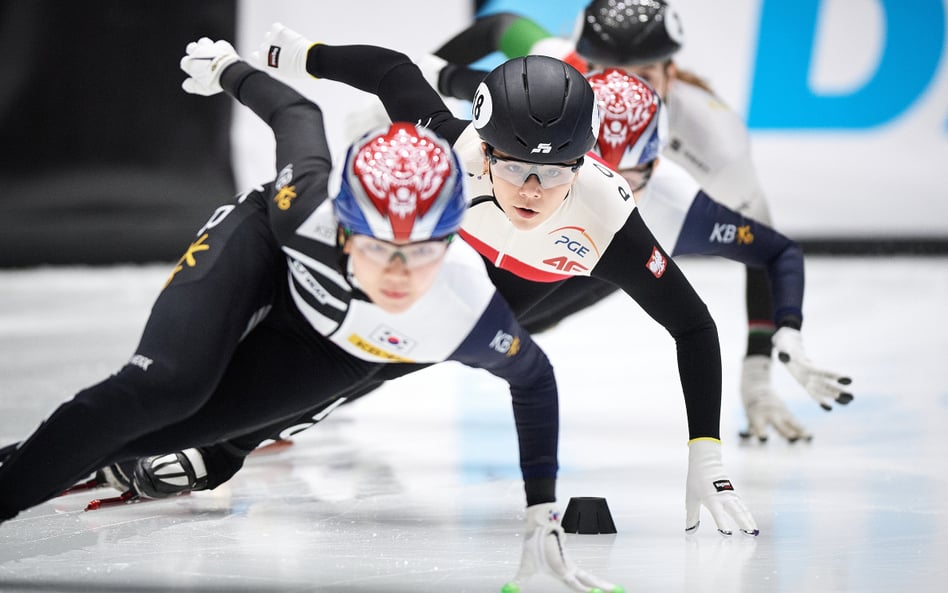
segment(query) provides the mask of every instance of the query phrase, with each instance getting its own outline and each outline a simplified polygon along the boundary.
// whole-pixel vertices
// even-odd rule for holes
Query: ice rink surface
[[[557,367],[562,413],[558,496],[562,507],[574,496],[606,496],[618,529],[615,535],[569,535],[567,544],[576,563],[635,592],[858,593],[890,592],[941,593],[948,583],[948,473],[944,434],[948,425],[948,258],[846,258],[810,257],[807,262],[804,342],[814,361],[853,376],[854,403],[823,412],[777,363],[774,381],[793,411],[816,436],[811,443],[741,443],[737,435],[744,423],[737,387],[745,336],[742,267],[722,260],[697,259],[680,262],[716,317],[724,355],[723,434],[725,466],[762,528],[759,538],[719,536],[707,512],[696,536],[683,533],[687,432],[671,339],[624,295],[618,295],[537,337]],[[523,499],[512,416],[504,385],[484,373],[446,364],[405,378],[339,411],[281,453],[251,457],[243,471],[219,489],[174,499],[84,512],[90,498],[115,495],[109,489],[57,498],[0,526],[0,592],[253,592],[422,593],[496,592],[516,571],[520,552]],[[0,444],[24,438],[60,402],[118,369],[132,353],[149,307],[171,269],[169,264],[136,267],[39,269],[0,272]],[[523,592],[568,591],[546,577],[534,577]]]

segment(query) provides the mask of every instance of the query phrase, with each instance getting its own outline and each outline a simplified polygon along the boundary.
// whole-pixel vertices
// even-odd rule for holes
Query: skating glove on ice
[[[769,356],[759,355],[746,356],[743,364],[740,391],[748,423],[747,429],[739,434],[743,438],[755,437],[762,442],[768,439],[768,426],[772,426],[777,432],[791,442],[802,439],[808,441],[812,439],[812,435],[791,413],[772,387],[770,374],[771,360]]]
[[[565,547],[565,534],[560,524],[560,520],[555,503],[544,503],[527,507],[526,528],[520,566],[514,579],[503,586],[502,593],[519,593],[522,585],[527,579],[538,572],[542,571],[562,582],[575,591],[583,593],[625,593],[623,588],[598,578],[577,567],[568,557]]]
[[[780,361],[784,363],[791,374],[819,404],[825,410],[831,410],[831,400],[843,405],[852,401],[854,395],[844,390],[852,382],[850,378],[815,366],[805,353],[802,343],[802,337],[800,331],[789,327],[782,327],[773,335],[772,342]]]
[[[700,509],[702,505],[709,510],[717,526],[718,531],[724,535],[732,535],[735,522],[740,530],[749,535],[756,536],[759,532],[756,522],[740,497],[735,491],[723,468],[720,441],[713,438],[697,438],[689,442],[689,462],[686,486],[686,532],[695,532],[700,524]]]
[[[285,78],[313,78],[306,70],[307,55],[311,47],[316,44],[295,31],[279,23],[274,23],[264,37],[264,41],[260,45],[258,51],[252,53],[251,61],[254,66],[260,69]]]
[[[186,55],[180,60],[180,68],[190,76],[182,82],[182,87],[187,93],[209,96],[223,92],[219,82],[221,74],[226,67],[240,59],[232,45],[226,41],[221,40],[213,42],[208,38],[204,37],[195,42],[189,43],[186,48]]]

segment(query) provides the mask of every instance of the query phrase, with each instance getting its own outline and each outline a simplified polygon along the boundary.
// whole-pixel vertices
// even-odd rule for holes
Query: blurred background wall
[[[178,62],[186,44],[199,34],[232,39],[236,30],[236,0],[205,0],[201,2],[144,0],[78,0],[70,3],[47,0],[3,0],[0,4],[0,116],[0,266],[46,263],[102,263],[175,259],[214,204],[235,192],[230,153],[230,99],[222,96],[200,101],[182,92]]]
[[[0,268],[48,264],[176,261],[215,208],[252,183],[267,181],[273,176],[273,135],[251,112],[224,95],[207,98],[187,94],[179,87],[185,77],[178,65],[187,43],[202,36],[233,41],[242,55],[249,56],[273,21],[282,21],[315,39],[333,43],[374,42],[418,54],[438,45],[445,36],[469,23],[474,11],[470,0],[454,0],[436,3],[418,0],[343,2],[307,0],[77,0],[71,3],[48,0],[0,0],[0,125]],[[297,86],[325,109],[334,149],[342,150],[345,112],[368,96],[330,81],[303,81]]]
[[[584,0],[389,1],[365,0],[357,4],[308,0],[90,0],[62,3],[45,0],[1,0],[0,9],[0,139],[0,266],[176,260],[214,208],[239,190],[273,177],[273,140],[268,128],[226,96],[196,97],[181,92],[178,63],[186,43],[202,36],[232,39],[241,55],[250,55],[271,23],[280,20],[315,40],[331,43],[376,43],[418,55],[434,49],[479,14],[508,9],[531,16],[556,35],[570,36]],[[756,162],[777,226],[815,252],[948,252],[948,214],[941,172],[948,164],[948,65],[945,60],[946,0],[673,0],[685,26],[685,46],[675,61],[707,79],[719,95],[749,122]],[[346,114],[375,100],[335,82],[312,80],[293,84],[325,109],[331,148],[340,154],[348,140]]]
[[[747,121],[752,135],[753,155],[777,228],[804,243],[809,252],[948,251],[948,205],[942,172],[948,164],[948,64],[946,57],[946,0],[669,0],[681,17],[685,36],[683,49],[676,55],[676,64],[705,78],[720,97]],[[552,32],[568,38],[574,33],[576,17],[589,0],[484,0],[481,13],[508,10],[528,14]]]

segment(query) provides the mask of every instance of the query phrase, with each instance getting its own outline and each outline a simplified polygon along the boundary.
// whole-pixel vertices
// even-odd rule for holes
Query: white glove
[[[274,23],[264,37],[258,51],[252,53],[251,63],[258,68],[285,78],[312,78],[306,69],[307,56],[310,48],[316,44],[295,31],[279,23]]]
[[[564,583],[575,591],[583,593],[625,593],[623,588],[598,578],[579,568],[568,558],[565,547],[565,534],[560,524],[560,520],[555,503],[544,503],[526,507],[526,530],[519,569],[514,579],[503,586],[502,593],[519,593],[523,582],[536,573],[542,571]]]
[[[220,81],[221,74],[226,67],[240,59],[232,45],[224,40],[213,42],[208,37],[204,37],[195,42],[189,43],[186,48],[186,55],[180,60],[180,67],[190,77],[183,81],[182,87],[187,93],[209,96],[222,92]]]
[[[801,439],[810,441],[813,437],[790,412],[784,403],[770,385],[770,371],[771,361],[769,357],[761,355],[752,355],[744,359],[740,388],[741,396],[748,423],[747,429],[739,434],[743,438],[757,437],[761,443],[768,439],[767,430],[772,425],[777,432],[791,442]]]
[[[821,368],[817,368],[807,356],[802,345],[802,337],[800,331],[789,327],[782,327],[772,336],[772,342],[777,352],[779,360],[784,363],[791,374],[819,404],[822,408],[828,411],[832,409],[830,402],[834,400],[838,403],[844,405],[852,401],[853,395],[844,390],[844,386],[851,385],[851,379]]]
[[[724,535],[732,535],[734,524],[747,535],[757,536],[759,532],[756,522],[725,474],[721,458],[721,442],[713,438],[698,438],[689,442],[689,464],[686,485],[686,532],[695,532],[700,524],[700,509],[703,505],[710,511],[720,533]]]

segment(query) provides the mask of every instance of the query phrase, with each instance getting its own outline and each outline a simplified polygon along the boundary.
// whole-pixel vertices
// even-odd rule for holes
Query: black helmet
[[[680,20],[675,10],[664,0],[592,0],[586,8],[582,17],[581,33],[576,45],[576,52],[591,64],[606,65],[632,65],[662,61],[668,59],[682,47],[683,33]]]
[[[569,162],[583,157],[594,145],[599,128],[598,110],[595,95],[583,75],[573,67],[555,58],[537,55],[530,55],[509,60],[491,71],[477,88],[472,103],[473,125],[483,141],[519,160],[544,164]]]

